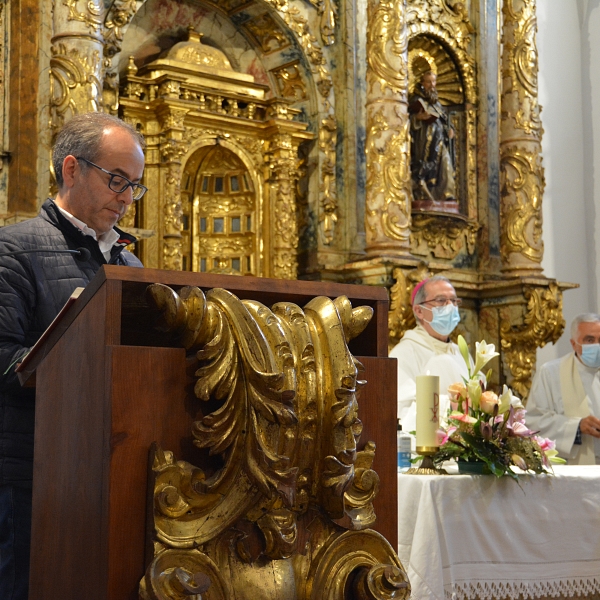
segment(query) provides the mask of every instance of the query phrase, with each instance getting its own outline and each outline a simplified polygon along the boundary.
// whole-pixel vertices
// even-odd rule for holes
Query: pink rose
[[[499,405],[499,399],[498,395],[491,391],[486,391],[481,394],[480,403],[480,407],[482,411],[488,414],[493,414],[495,407]]]
[[[459,383],[452,383],[448,388],[448,394],[453,401],[458,401],[459,397],[466,398],[467,396],[467,389],[463,384]]]

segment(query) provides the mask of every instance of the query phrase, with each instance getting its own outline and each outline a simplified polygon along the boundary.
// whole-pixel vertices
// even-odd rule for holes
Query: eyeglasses
[[[447,298],[443,296],[439,296],[430,300],[426,300],[421,303],[421,305],[428,304],[432,304],[438,307],[444,306],[450,303],[457,307],[462,304],[462,299],[458,298]]]
[[[82,157],[74,157],[78,160],[82,160],[92,166],[109,175],[110,177],[108,184],[109,189],[116,193],[123,193],[128,187],[132,187],[132,197],[134,201],[140,200],[147,191],[147,187],[137,183],[132,182],[122,175],[113,173]]]

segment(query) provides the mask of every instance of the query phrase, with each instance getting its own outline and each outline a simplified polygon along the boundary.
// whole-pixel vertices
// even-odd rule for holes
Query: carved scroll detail
[[[549,342],[556,342],[563,333],[565,322],[562,313],[562,293],[555,282],[551,282],[548,288],[526,287],[524,293],[527,303],[522,325],[512,327],[510,319],[502,319],[500,331],[504,363],[508,368],[513,379],[511,385],[517,394],[523,398],[527,397],[531,384],[531,377],[536,361],[536,350]]]
[[[217,598],[233,598],[230,587],[270,586],[259,574],[265,560],[279,561],[268,568],[284,571],[290,596],[305,599],[340,598],[351,574],[360,599],[408,598],[410,588],[401,565],[390,545],[378,534],[365,528],[375,521],[372,502],[378,491],[379,478],[371,468],[375,449],[371,442],[360,452],[356,450],[362,427],[357,415],[361,365],[348,351],[347,342],[361,333],[373,315],[370,307],[353,308],[347,298],[313,298],[304,308],[284,301],[269,308],[254,300],[240,300],[222,288],[204,294],[199,288],[185,287],[177,292],[156,283],[148,288],[147,297],[159,314],[158,328],[172,333],[197,359],[195,394],[207,407],[193,427],[194,444],[220,459],[218,468],[209,471],[176,459],[171,453],[157,448],[154,461],[154,520],[156,535],[155,557],[140,587],[144,598],[165,598],[168,589],[178,589],[179,597],[207,590]],[[294,555],[297,562],[285,562]]]
[[[535,10],[535,0],[518,1],[508,0],[503,5],[504,16],[502,66],[503,85],[501,101],[502,110],[500,155],[501,159],[501,253],[504,270],[515,274],[541,270],[541,262],[543,255],[542,228],[542,198],[545,184],[541,156],[541,137],[543,132],[539,116],[540,110],[537,97],[537,54],[535,40],[536,23]]]
[[[370,67],[367,71],[367,113],[366,166],[367,170],[366,211],[367,252],[377,254],[383,252],[401,255],[409,255],[411,186],[409,160],[409,143],[407,101],[408,74],[407,63],[408,41],[405,18],[406,4],[405,0],[398,2],[371,0],[368,5],[368,16],[367,55]]]

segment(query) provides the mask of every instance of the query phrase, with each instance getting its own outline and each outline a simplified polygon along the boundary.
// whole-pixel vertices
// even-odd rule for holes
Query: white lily
[[[473,372],[478,374],[484,366],[491,360],[495,357],[499,356],[499,352],[495,352],[495,344],[488,344],[484,341],[476,342],[476,357],[475,366]]]
[[[500,398],[499,407],[499,415],[503,414],[508,411],[511,405],[513,396],[509,387],[504,384],[502,393]]]
[[[458,335],[457,344],[459,348],[461,354],[467,366],[469,373],[469,377],[472,375],[470,370],[471,364],[468,346],[465,339],[462,335]]]

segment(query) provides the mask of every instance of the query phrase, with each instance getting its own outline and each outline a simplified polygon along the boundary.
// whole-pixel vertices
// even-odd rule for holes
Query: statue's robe
[[[453,144],[449,132],[448,116],[443,106],[438,102],[431,104],[423,96],[415,95],[410,98],[409,104],[411,139],[411,171],[413,183],[414,196],[416,200],[431,199],[437,201],[456,200],[456,193]],[[419,120],[413,115],[426,112],[431,116],[425,120]],[[427,188],[430,198],[423,187]]]

